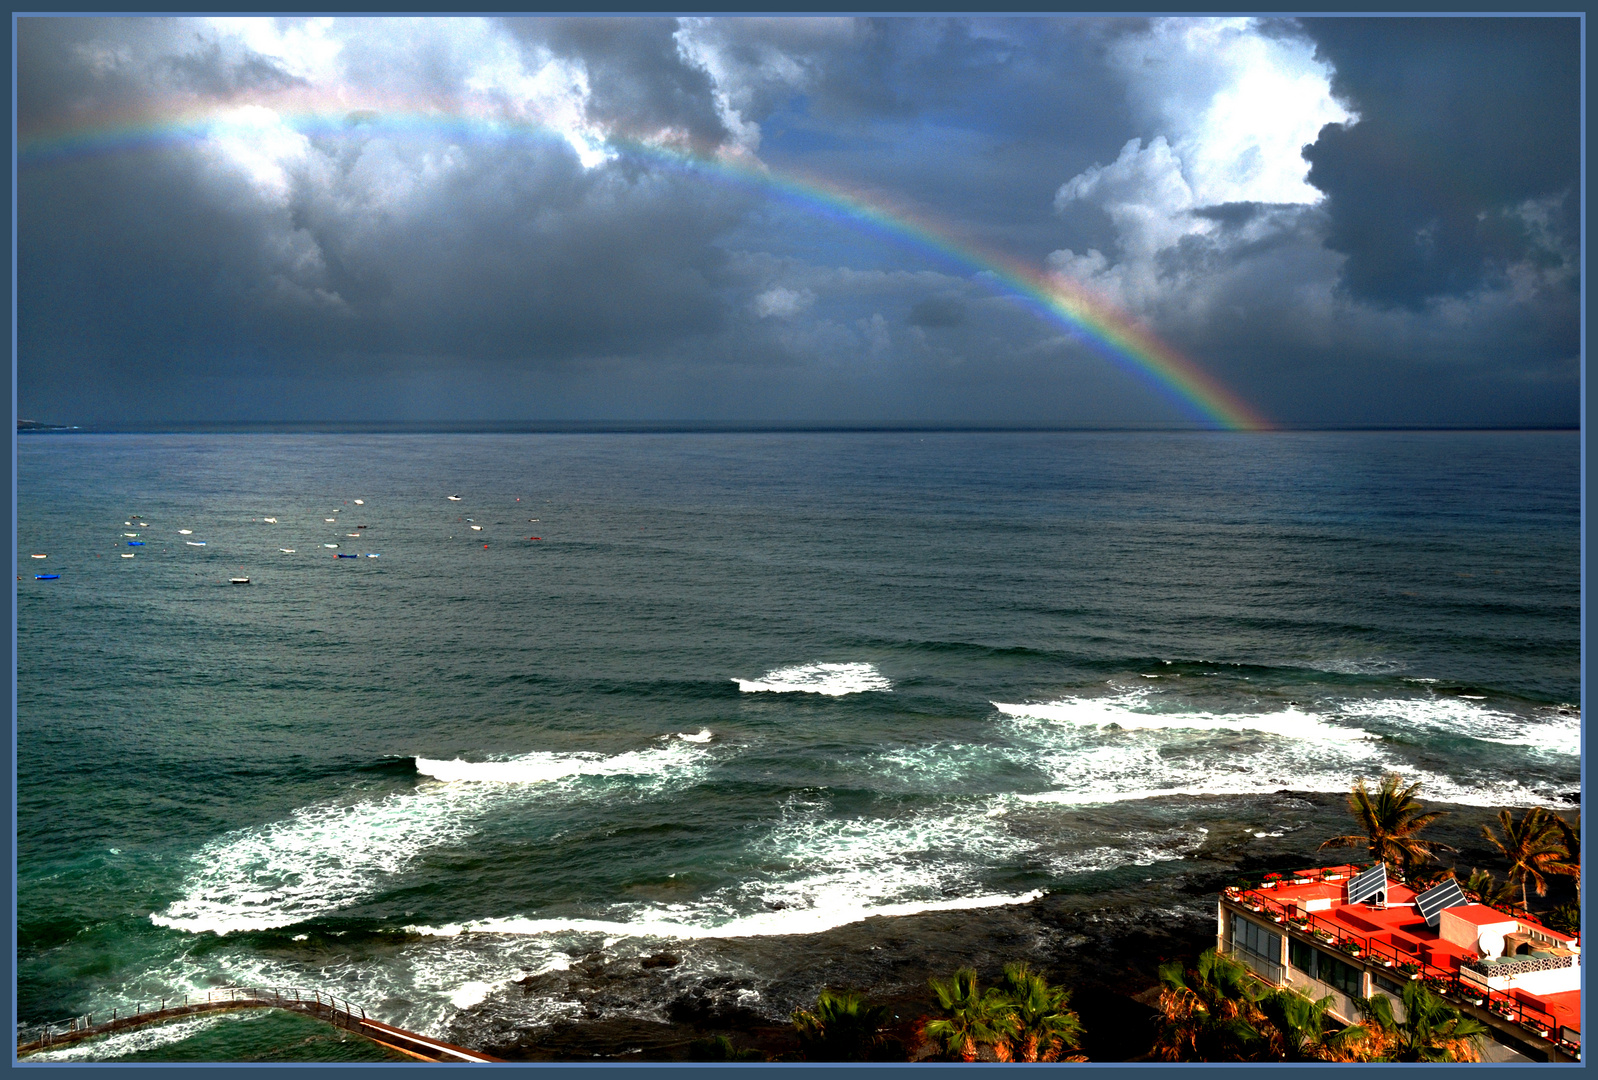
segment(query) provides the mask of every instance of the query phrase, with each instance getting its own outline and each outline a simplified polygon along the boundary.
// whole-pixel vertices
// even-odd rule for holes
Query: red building
[[[1392,999],[1396,1018],[1404,1017],[1400,997],[1405,981],[1420,980],[1465,1013],[1488,1025],[1494,1042],[1483,1046],[1485,1060],[1577,1061],[1580,1057],[1580,938],[1550,929],[1525,916],[1506,913],[1469,900],[1450,877],[1440,886],[1420,893],[1388,877],[1383,865],[1366,868],[1348,865],[1273,875],[1257,888],[1226,888],[1218,903],[1218,951],[1230,955],[1272,986],[1301,988],[1317,999],[1331,994],[1335,1018],[1347,1024],[1361,1020],[1351,998],[1382,993]]]

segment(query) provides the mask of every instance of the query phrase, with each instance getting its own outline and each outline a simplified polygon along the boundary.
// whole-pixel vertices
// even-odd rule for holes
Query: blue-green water
[[[680,952],[675,985],[738,976],[742,1003],[778,1018],[791,1008],[727,942],[815,948],[809,935],[885,914],[975,910],[1175,874],[1223,829],[1243,849],[1322,822],[1256,798],[1274,791],[1345,792],[1353,777],[1397,768],[1436,801],[1479,807],[1564,804],[1579,785],[1579,443],[1573,433],[1334,434],[296,435],[38,436],[19,439],[18,700],[19,1015],[24,1024],[228,983],[314,986],[358,1002],[385,1020],[443,1036],[653,1007],[646,999],[596,1004],[559,980],[581,957]]]

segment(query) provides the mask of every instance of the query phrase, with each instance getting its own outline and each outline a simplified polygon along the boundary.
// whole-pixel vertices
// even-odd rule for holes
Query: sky
[[[1580,39],[1577,19],[683,18],[437,19],[21,18],[17,32],[17,369],[19,417],[102,428],[208,423],[471,423],[975,426],[1539,426],[1577,423],[1580,356]]]

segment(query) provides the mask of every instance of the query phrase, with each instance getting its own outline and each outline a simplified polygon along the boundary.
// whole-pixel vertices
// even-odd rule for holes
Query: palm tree
[[[1264,1032],[1270,1043],[1270,1056],[1278,1060],[1295,1061],[1352,1061],[1367,1060],[1366,1052],[1370,1049],[1369,1030],[1361,1025],[1351,1025],[1335,1031],[1328,1025],[1327,1014],[1334,1002],[1331,994],[1316,1000],[1297,987],[1268,991],[1259,1001],[1259,1009],[1265,1021]]]
[[[1468,878],[1461,883],[1463,890],[1477,898],[1482,903],[1489,906],[1505,906],[1513,904],[1513,885],[1507,882],[1500,884],[1490,872],[1474,868]]]
[[[870,1052],[880,1041],[879,1029],[887,1022],[888,1010],[886,1006],[869,1004],[861,994],[853,991],[824,990],[819,994],[814,1011],[798,1010],[793,1014],[793,1022],[798,1033],[802,1052],[807,1060],[828,1061],[865,1061]]]
[[[1439,811],[1423,811],[1416,795],[1422,785],[1418,782],[1405,787],[1399,774],[1389,773],[1383,777],[1379,787],[1374,793],[1369,790],[1365,778],[1360,778],[1351,790],[1347,803],[1363,833],[1334,837],[1322,843],[1319,848],[1367,846],[1371,858],[1404,870],[1412,870],[1433,858],[1433,849],[1454,850],[1436,841],[1422,842],[1417,833],[1446,815]]]
[[[1509,810],[1501,810],[1498,816],[1502,832],[1502,837],[1489,826],[1482,826],[1483,836],[1496,847],[1509,863],[1508,878],[1511,884],[1519,883],[1522,909],[1528,908],[1527,884],[1531,883],[1539,897],[1547,894],[1546,872],[1559,872],[1553,868],[1560,864],[1561,851],[1556,839],[1555,816],[1541,806],[1527,809],[1521,820],[1517,823]]]
[[[929,980],[942,1016],[925,1024],[923,1034],[941,1044],[944,1053],[969,1061],[976,1061],[979,1046],[1007,1043],[1015,1037],[1017,1028],[1009,1003],[1002,992],[993,988],[983,991],[979,988],[976,971],[961,967],[949,981]]]
[[[1365,1018],[1380,1060],[1407,1062],[1480,1061],[1479,1038],[1488,1032],[1486,1026],[1467,1016],[1417,982],[1410,982],[1403,988],[1402,997],[1406,1016],[1402,1023],[1395,1021],[1390,997],[1379,993],[1370,998],[1355,998],[1355,1004]]]
[[[1180,1061],[1246,1060],[1267,1043],[1260,1025],[1266,1022],[1258,1004],[1265,991],[1242,964],[1211,949],[1201,954],[1194,969],[1184,972],[1180,961],[1167,964],[1158,969],[1163,988],[1159,1001],[1161,1016],[1153,1054],[1163,1060]]]
[[[1070,991],[1062,987],[1051,987],[1044,977],[1031,971],[1025,963],[1009,963],[1004,967],[1003,992],[1009,1005],[1013,1031],[1010,1057],[1025,1062],[1046,1062],[1059,1060],[1065,1051],[1079,1049],[1082,1027],[1079,1017],[1068,1006]]]

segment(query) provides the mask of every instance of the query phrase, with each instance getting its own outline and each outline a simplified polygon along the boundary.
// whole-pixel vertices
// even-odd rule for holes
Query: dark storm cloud
[[[666,18],[579,18],[575,19],[506,19],[503,24],[529,47],[543,47],[557,55],[583,62],[591,95],[586,108],[591,118],[629,133],[650,134],[661,128],[680,128],[697,147],[718,146],[728,134],[714,108],[714,85],[706,72],[684,60],[676,40],[677,20]]]
[[[19,33],[19,115],[24,138],[83,120],[210,115],[180,141],[22,163],[18,180],[19,381],[24,409],[65,422],[165,419],[503,418],[1079,424],[1188,420],[1188,416],[961,258],[803,195],[805,177],[840,187],[1030,265],[1064,271],[1115,301],[1271,416],[1289,422],[1535,422],[1573,417],[1575,337],[1573,189],[1560,179],[1575,122],[1550,106],[1539,129],[1527,120],[1569,77],[1557,63],[1545,87],[1527,53],[1479,90],[1446,70],[1433,120],[1412,90],[1425,68],[1393,74],[1386,63],[1479,64],[1507,50],[1442,22],[1314,25],[1059,19],[498,19],[285,21],[241,27],[198,20],[23,20]],[[1302,184],[1298,149],[1334,109],[1256,108],[1233,92],[1261,76],[1323,95],[1328,74],[1361,122],[1322,131],[1311,152],[1324,203]],[[611,136],[717,149],[752,167],[746,176],[676,167],[649,153],[605,157]],[[297,118],[335,102],[359,121],[306,125]],[[503,119],[505,128],[417,121],[429,116]],[[774,200],[748,175],[802,182]],[[1256,183],[1238,146],[1272,155]]]
[[[1312,166],[1308,181],[1328,194],[1328,246],[1349,256],[1342,279],[1352,295],[1366,300],[1415,306],[1434,296],[1466,293],[1520,260],[1548,261],[1576,248],[1579,173],[1580,39],[1577,19],[1307,19],[1304,25],[1336,72],[1332,88],[1361,115],[1355,125],[1327,127],[1304,153]]]
[[[260,136],[277,156],[263,164],[202,139],[158,154],[93,155],[22,170],[19,180],[19,338],[23,395],[109,379],[168,382],[170,407],[203,409],[214,380],[267,370],[289,379],[336,359],[344,369],[379,372],[417,363],[553,363],[668,347],[673,340],[713,333],[726,318],[720,278],[725,252],[711,242],[744,214],[747,198],[623,160],[584,169],[571,147],[560,142],[415,140],[385,130],[381,112],[367,112],[365,122],[302,142],[287,130],[267,129]],[[164,23],[107,24],[76,20],[29,27],[21,42],[30,88],[21,101],[24,116],[43,117],[115,103],[127,110],[175,92],[226,95],[241,85],[294,83],[270,60]],[[660,45],[658,27],[632,37]]]
[[[930,328],[946,328],[960,325],[964,321],[965,315],[964,305],[958,298],[945,296],[925,298],[915,303],[910,310],[909,321],[912,325]]]
[[[282,89],[304,83],[268,58],[262,57],[198,24],[182,20],[45,18],[22,18],[17,23],[18,125],[23,131],[85,115],[114,114],[151,95],[177,93],[222,100],[253,91]]]

